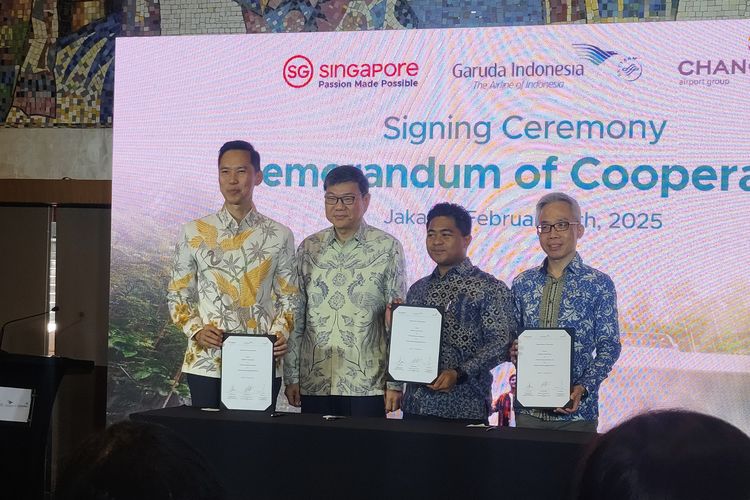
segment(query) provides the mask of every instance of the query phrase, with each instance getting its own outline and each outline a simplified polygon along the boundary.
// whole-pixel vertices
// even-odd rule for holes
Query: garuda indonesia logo
[[[597,66],[603,63],[612,56],[617,55],[617,52],[604,50],[596,46],[588,44],[573,44],[577,53],[583,58],[588,60]]]
[[[615,51],[606,50],[591,44],[577,43],[572,45],[579,57],[588,61],[597,66],[612,67],[616,66],[616,72],[619,77],[629,81],[636,81],[642,74],[642,66],[636,57],[630,56],[625,56]]]

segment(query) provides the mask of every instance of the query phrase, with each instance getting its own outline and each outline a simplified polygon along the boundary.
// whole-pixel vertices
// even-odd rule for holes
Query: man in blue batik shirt
[[[537,231],[541,248],[547,256],[541,266],[526,270],[515,278],[511,286],[519,332],[527,328],[571,328],[575,330],[571,397],[572,407],[544,411],[516,406],[516,426],[523,427],[596,432],[598,423],[598,389],[609,374],[620,353],[620,343],[615,285],[608,275],[585,264],[576,250],[577,240],[584,234],[579,203],[565,193],[550,193],[540,199],[536,207]],[[515,346],[511,352],[512,356],[517,352]]]
[[[407,293],[407,304],[441,306],[445,311],[439,358],[439,376],[429,385],[407,384],[402,401],[404,420],[448,420],[466,423],[486,423],[490,405],[492,377],[490,370],[501,362],[507,360],[508,347],[515,329],[512,301],[508,287],[501,281],[473,265],[467,257],[468,246],[471,241],[471,216],[462,206],[441,202],[428,211],[426,244],[427,250],[436,267],[432,273],[413,284]]]

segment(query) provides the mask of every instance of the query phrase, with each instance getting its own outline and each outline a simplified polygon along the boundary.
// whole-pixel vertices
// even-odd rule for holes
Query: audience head
[[[175,433],[166,428],[156,425],[124,421],[114,425],[84,441],[68,462],[58,483],[56,498],[61,500],[139,500],[147,498],[157,500],[220,500],[225,498],[224,490],[215,478],[211,468],[198,452]]]
[[[750,438],[734,426],[715,417],[682,410],[669,410],[652,412],[638,415],[597,438],[579,470],[579,480],[573,499],[579,500],[750,500]]]

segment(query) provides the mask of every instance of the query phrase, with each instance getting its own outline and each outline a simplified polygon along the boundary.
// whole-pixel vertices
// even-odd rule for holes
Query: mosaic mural
[[[146,36],[194,34],[439,28],[567,23],[585,23],[693,19],[736,18],[750,15],[747,1],[704,2],[693,0],[539,0],[524,2],[517,0],[240,0],[165,0],[161,1],[133,0],[0,0],[0,121],[9,127],[46,126],[79,127],[111,127],[113,122],[113,95],[115,40],[120,36]]]

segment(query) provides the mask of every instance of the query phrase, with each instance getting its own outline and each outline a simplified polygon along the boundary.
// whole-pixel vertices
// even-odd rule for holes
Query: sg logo
[[[285,62],[283,70],[283,75],[284,79],[289,86],[295,88],[302,88],[309,84],[313,77],[314,73],[314,67],[310,59],[302,55],[294,55]]]

